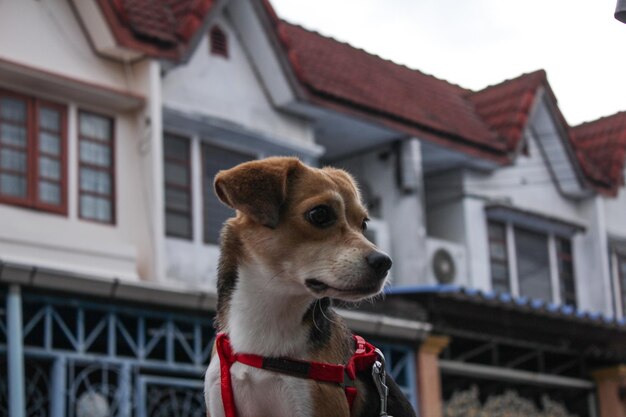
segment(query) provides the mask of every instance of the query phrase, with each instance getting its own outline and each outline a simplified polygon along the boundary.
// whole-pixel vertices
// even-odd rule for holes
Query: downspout
[[[149,171],[152,175],[148,177],[149,183],[152,188],[153,199],[152,204],[152,237],[154,244],[153,274],[154,281],[163,282],[166,277],[165,227],[164,212],[164,193],[162,182],[164,177],[162,136],[163,126],[161,64],[155,60],[151,60],[148,67],[149,85],[149,127],[150,137],[149,166],[153,167]]]

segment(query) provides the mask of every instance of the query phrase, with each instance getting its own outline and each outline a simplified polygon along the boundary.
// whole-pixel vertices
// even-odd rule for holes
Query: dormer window
[[[210,51],[212,55],[222,56],[228,59],[228,43],[226,35],[224,31],[218,26],[214,26],[210,31]]]

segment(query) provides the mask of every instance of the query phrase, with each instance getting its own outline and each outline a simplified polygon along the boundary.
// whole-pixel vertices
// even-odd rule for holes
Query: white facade
[[[0,203],[0,261],[70,272],[112,281],[143,282],[214,293],[218,245],[203,242],[203,191],[211,185],[202,180],[203,164],[201,148],[204,143],[243,152],[257,158],[275,154],[296,155],[313,164],[329,161],[351,171],[379,204],[372,221],[382,248],[393,256],[392,284],[397,286],[434,285],[429,249],[438,245],[459,248],[457,275],[453,284],[491,291],[487,209],[496,204],[557,224],[573,225],[572,243],[578,308],[614,315],[616,276],[610,265],[609,247],[623,247],[626,240],[626,194],[622,188],[616,198],[599,197],[583,182],[566,146],[559,137],[559,126],[544,98],[538,99],[524,135],[528,153],[520,149],[512,165],[480,170],[457,155],[448,162],[423,160],[434,145],[373,123],[296,100],[287,78],[252,6],[243,0],[233,0],[211,23],[220,27],[228,38],[228,57],[211,55],[207,27],[186,63],[170,66],[149,57],[127,63],[110,58],[132,56],[108,46],[112,36],[103,27],[99,38],[92,33],[104,19],[82,2],[74,13],[68,2],[57,0],[0,2],[0,89],[57,102],[67,106],[68,215],[57,215]],[[77,110],[93,110],[113,118],[115,129],[115,224],[99,224],[78,218],[78,157]],[[163,154],[163,132],[180,135],[190,140],[190,157],[193,234],[190,239],[166,237]],[[93,19],[88,38],[77,17]],[[553,302],[559,303],[558,282],[552,282]],[[110,52],[106,59],[93,51],[92,42],[101,53]],[[519,296],[519,286],[512,281],[511,292]],[[425,171],[432,166],[448,168]]]
[[[491,171],[481,171],[461,168],[430,175],[425,179],[426,187],[427,226],[429,235],[465,245],[468,259],[468,277],[459,277],[458,285],[473,287],[487,292],[492,291],[488,229],[488,207],[495,205],[508,207],[513,211],[524,212],[525,221],[514,220],[506,221],[509,265],[512,295],[523,295],[520,291],[515,260],[515,227],[528,228],[547,234],[549,241],[551,277],[551,296],[546,296],[546,301],[560,304],[558,273],[554,251],[554,239],[564,235],[550,231],[550,224],[565,223],[577,230],[563,236],[571,240],[577,305],[580,310],[598,312],[611,316],[616,313],[613,308],[612,274],[609,267],[609,236],[622,235],[626,220],[622,213],[626,213],[626,202],[623,191],[614,199],[606,199],[586,190],[577,175],[575,163],[568,159],[562,143],[548,142],[556,138],[556,122],[545,105],[537,104],[525,132],[525,152],[519,151],[511,165]]]
[[[52,101],[67,107],[67,215],[58,215],[0,204],[0,257],[3,261],[61,270],[109,279],[135,280],[152,278],[155,274],[151,220],[148,214],[153,201],[147,194],[152,173],[141,172],[142,161],[147,157],[142,144],[147,133],[141,120],[151,94],[146,82],[150,64],[121,65],[95,55],[68,2],[48,0],[40,2],[11,1],[0,4],[0,89],[30,97]],[[106,225],[78,219],[78,169],[77,116],[79,110],[95,111],[113,119],[115,145],[116,221]]]

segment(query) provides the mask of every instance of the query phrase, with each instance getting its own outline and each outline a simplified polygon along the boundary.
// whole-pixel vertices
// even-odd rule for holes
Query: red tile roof
[[[507,164],[517,150],[538,89],[542,86],[555,104],[556,115],[567,130],[567,124],[560,112],[544,71],[536,71],[474,92],[437,78],[392,62],[298,26],[283,21],[277,16],[268,0],[256,0],[261,2],[294,73],[304,88],[308,100],[315,104],[363,118],[367,118],[401,132],[430,140],[472,155]],[[190,40],[218,0],[97,0],[120,45],[157,57],[178,60],[189,46]],[[618,185],[623,183],[622,175],[626,153],[626,113],[619,114],[571,128],[571,140],[582,169],[592,184],[601,191],[614,193]]]
[[[472,147],[493,158],[506,157],[506,150],[496,131],[490,128],[475,110],[473,103],[464,97],[469,91],[458,86],[381,58],[332,39],[279,20],[276,29],[295,74],[308,91],[310,98],[322,104],[358,110],[362,114],[410,134],[415,134],[415,130],[426,132],[445,140],[456,147]]]
[[[547,84],[547,79],[545,71],[539,70],[528,74],[524,74],[514,79],[506,81],[466,95],[467,99],[474,104],[476,111],[485,122],[499,134],[499,138],[504,141],[508,150],[514,152],[518,147],[539,87]]]
[[[216,0],[98,0],[101,9],[120,45],[142,52],[150,56],[174,60],[178,60],[189,45],[189,42],[200,26],[214,4]]]
[[[617,193],[617,188],[624,184],[624,168],[626,160],[626,112],[622,112],[576,126],[571,129],[572,139],[582,160],[581,164],[586,171],[590,170],[595,179],[605,184],[609,191],[613,194]]]

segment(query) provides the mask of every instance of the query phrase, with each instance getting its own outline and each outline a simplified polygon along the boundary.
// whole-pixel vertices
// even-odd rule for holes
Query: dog
[[[215,324],[218,332],[228,338],[229,350],[261,358],[293,358],[286,368],[300,367],[298,360],[329,364],[346,364],[355,352],[355,339],[332,307],[332,299],[353,302],[376,296],[381,290],[393,261],[364,237],[368,216],[354,180],[347,172],[334,168],[312,168],[291,157],[272,157],[266,159],[248,162],[218,173],[215,178],[214,189],[220,201],[236,210],[236,216],[225,223],[221,235],[221,252],[218,270],[218,304]],[[365,417],[381,415],[381,400],[369,367],[358,372],[355,379],[356,396],[351,407],[347,398],[348,389],[337,383],[318,381],[268,369],[261,369],[239,362],[229,363],[216,342],[205,378],[205,396],[208,416],[269,417]],[[385,382],[389,390],[387,412],[394,417],[415,416],[413,409],[391,377],[387,376]],[[225,412],[230,400],[237,412]]]

